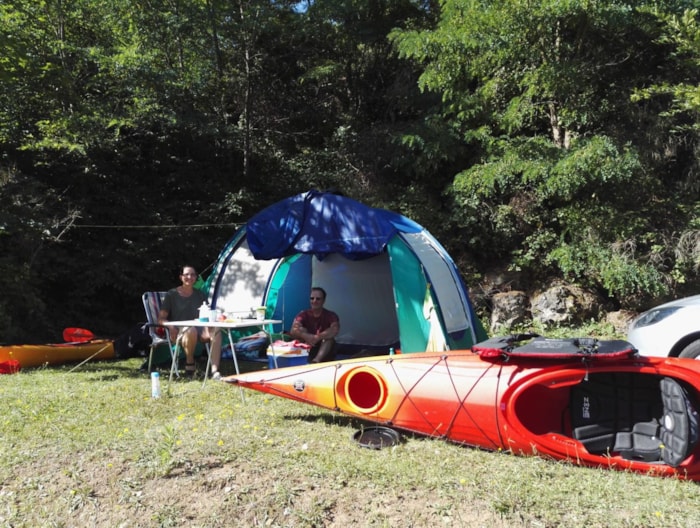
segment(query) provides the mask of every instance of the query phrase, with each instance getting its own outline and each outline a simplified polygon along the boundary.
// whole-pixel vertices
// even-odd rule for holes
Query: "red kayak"
[[[698,402],[700,394],[700,361],[675,358],[639,357],[631,345],[624,341],[599,341],[592,339],[534,339],[524,344],[514,338],[497,338],[476,346],[472,350],[380,356],[254,372],[225,378],[229,383],[337,411],[385,426],[491,450],[506,450],[519,455],[537,455],[589,466],[700,480],[700,449],[698,445]]]

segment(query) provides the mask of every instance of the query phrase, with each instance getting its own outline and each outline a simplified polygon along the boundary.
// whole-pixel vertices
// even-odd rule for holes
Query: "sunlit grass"
[[[700,488],[694,483],[602,470],[580,468],[539,458],[487,452],[410,435],[397,447],[377,451],[359,448],[351,436],[363,423],[310,406],[252,392],[245,392],[221,382],[174,382],[159,400],[150,398],[150,380],[138,371],[138,360],[90,364],[71,374],[68,367],[30,370],[0,379],[0,526],[229,526],[232,518],[241,526],[582,526],[700,526],[700,513],[694,506],[700,498]]]

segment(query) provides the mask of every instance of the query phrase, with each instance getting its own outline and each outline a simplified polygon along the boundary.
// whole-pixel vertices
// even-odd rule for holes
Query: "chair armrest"
[[[169,342],[169,336],[168,327],[165,326],[159,323],[151,323],[149,322],[144,324],[143,328],[147,328],[152,336],[163,340],[167,339]]]

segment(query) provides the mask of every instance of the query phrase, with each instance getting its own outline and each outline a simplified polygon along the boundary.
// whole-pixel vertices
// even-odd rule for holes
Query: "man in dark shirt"
[[[334,312],[324,308],[326,293],[324,289],[319,287],[312,287],[310,295],[311,308],[300,312],[295,318],[289,335],[297,339],[303,341],[311,346],[309,353],[309,363],[317,363],[334,359],[335,355],[335,340],[340,328],[338,315]]]

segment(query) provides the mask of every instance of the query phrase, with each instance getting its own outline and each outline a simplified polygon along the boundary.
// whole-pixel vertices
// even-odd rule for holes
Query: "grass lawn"
[[[404,436],[400,446],[381,450],[361,449],[351,437],[364,423],[325,410],[251,392],[220,382],[164,382],[162,399],[150,398],[150,379],[138,370],[140,359],[122,361],[89,363],[71,372],[72,366],[35,369],[0,377],[0,527],[133,527],[202,526],[319,527],[324,526],[429,527],[685,527],[700,526],[700,486],[694,483],[605,470],[588,469],[536,458],[481,451],[421,437]]]

